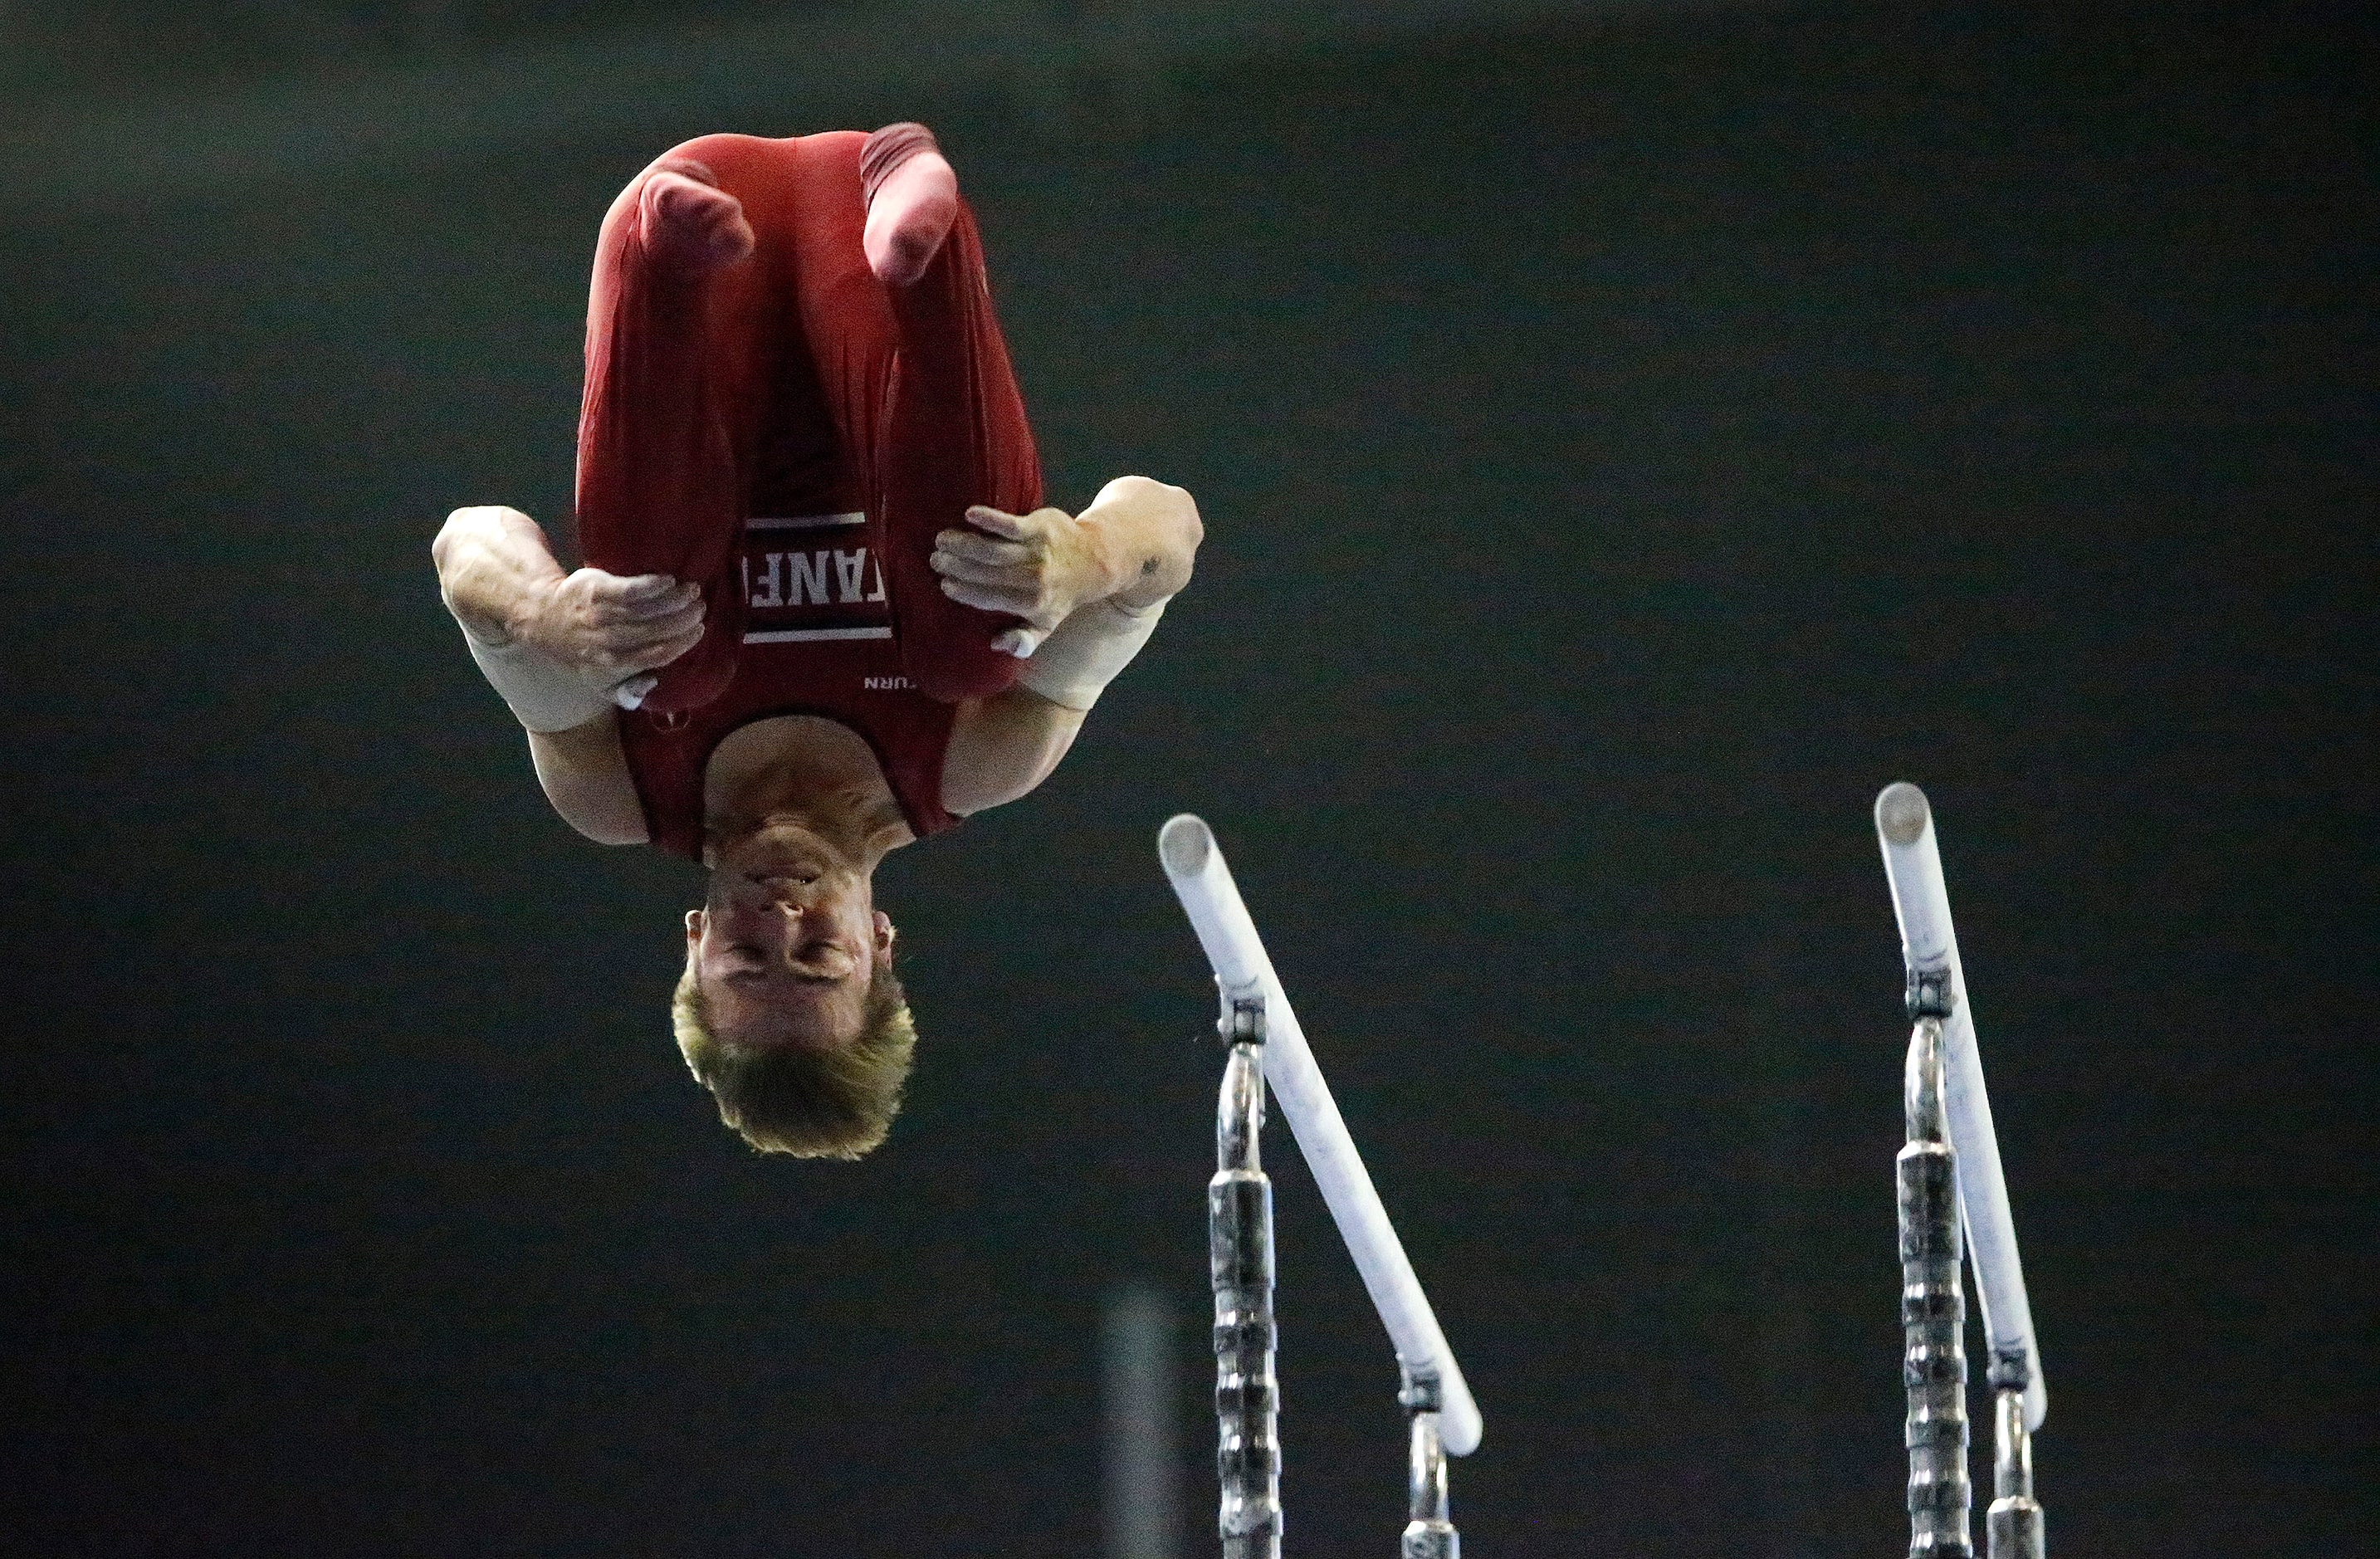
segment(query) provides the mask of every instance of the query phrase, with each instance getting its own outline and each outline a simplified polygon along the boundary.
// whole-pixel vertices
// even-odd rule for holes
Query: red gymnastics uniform
[[[1015,620],[946,598],[929,563],[937,531],[961,526],[970,504],[1027,513],[1042,500],[1038,456],[990,301],[978,233],[965,205],[919,281],[888,289],[866,263],[860,131],[781,140],[716,134],[682,144],[638,176],[609,210],[599,239],[590,299],[575,511],[584,563],[617,575],[666,574],[704,587],[705,634],[619,722],[625,750],[654,844],[698,860],[703,841],[703,776],[710,752],[734,728],[773,714],[808,713],[835,718],[868,740],[917,837],[956,825],[940,798],[942,761],[959,699],[994,695],[1013,684],[1021,663],[990,646]],[[747,259],[703,274],[652,253],[640,228],[639,192],[654,173],[674,169],[736,197],[758,241]]]

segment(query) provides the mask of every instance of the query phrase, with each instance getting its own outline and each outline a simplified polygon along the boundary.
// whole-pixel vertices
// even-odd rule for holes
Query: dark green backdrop
[[[891,1146],[856,1169],[761,1163],[716,1127],[662,1024],[689,871],[580,844],[542,810],[514,730],[437,607],[426,542],[450,506],[504,500],[557,521],[567,505],[587,255],[609,194],[680,134],[822,128],[793,103],[772,122],[686,123],[203,198],[21,204],[0,219],[13,1002],[5,1086],[9,1529],[41,1554],[1088,1553],[1098,1542],[1095,1314],[1111,1285],[1146,1278],[1175,1297],[1196,1525],[1205,1523],[1202,1205],[1215,1067],[1203,967],[1153,861],[1156,825],[1184,808],[1213,821],[1488,1419],[1455,1506],[1476,1554],[1882,1554],[1903,1540],[1890,1161],[1899,1143],[1900,967],[1867,808],[1887,780],[1915,778],[1935,798],[2053,1392],[2038,1456],[2056,1553],[2347,1553],[2369,1473],[2374,620],[2371,31],[2310,10],[2286,20],[1728,16],[1441,40],[1195,71],[1122,126],[958,96],[885,108],[939,123],[978,208],[1057,501],[1137,469],[1191,486],[1209,523],[1198,581],[1043,791],[884,870],[926,1037],[909,1108]],[[1295,1553],[1388,1553],[1403,1517],[1392,1360],[1284,1132],[1277,1135],[1288,1491]]]

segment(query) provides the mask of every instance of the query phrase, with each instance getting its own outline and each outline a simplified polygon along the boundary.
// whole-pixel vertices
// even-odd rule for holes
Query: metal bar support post
[[[2046,1515],[2034,1494],[2032,1444],[2025,1414],[2026,1367],[2023,1353],[2012,1350],[1995,1356],[1987,1375],[1995,1390],[1995,1498],[1986,1515],[1988,1559],[2046,1559]]]
[[[1943,1105],[1942,1024],[1912,985],[1912,1008],[1917,1015],[1906,1062],[1904,1090],[1906,1144],[1898,1154],[1897,1170],[1907,1449],[1911,1559],[1971,1559],[1969,1449],[1960,1214],[1956,1160],[1948,1139]]]
[[[1270,1183],[1262,1169],[1259,1148],[1267,1096],[1260,1053],[1266,1038],[1263,998],[1227,998],[1219,1029],[1229,1054],[1220,1090],[1217,1127],[1217,1171],[1208,1187],[1208,1206],[1218,1429],[1219,1527],[1223,1559],[1280,1559],[1281,1537],[1274,1300],[1275,1263]]]

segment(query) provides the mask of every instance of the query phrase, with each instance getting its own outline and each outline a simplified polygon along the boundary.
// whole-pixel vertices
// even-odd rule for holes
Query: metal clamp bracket
[[[1406,1366],[1401,1368],[1402,1381],[1397,1401],[1411,1414],[1441,1411],[1443,1407],[1440,1376],[1434,1368]]]
[[[1224,993],[1222,1011],[1217,1024],[1219,1039],[1226,1048],[1241,1043],[1262,1045],[1266,1038],[1266,1005],[1261,991],[1246,994]]]
[[[1951,1014],[1950,974],[1948,963],[1942,965],[1909,968],[1903,999],[1907,1016],[1912,1022],[1926,1017],[1947,1019]]]

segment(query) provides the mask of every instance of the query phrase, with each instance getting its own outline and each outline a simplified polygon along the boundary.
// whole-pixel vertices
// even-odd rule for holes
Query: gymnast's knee
[[[721,188],[708,166],[688,159],[671,158],[656,165],[645,177],[636,204],[645,250],[659,263],[690,275],[702,275],[740,262],[752,252],[757,240],[739,200]]]

